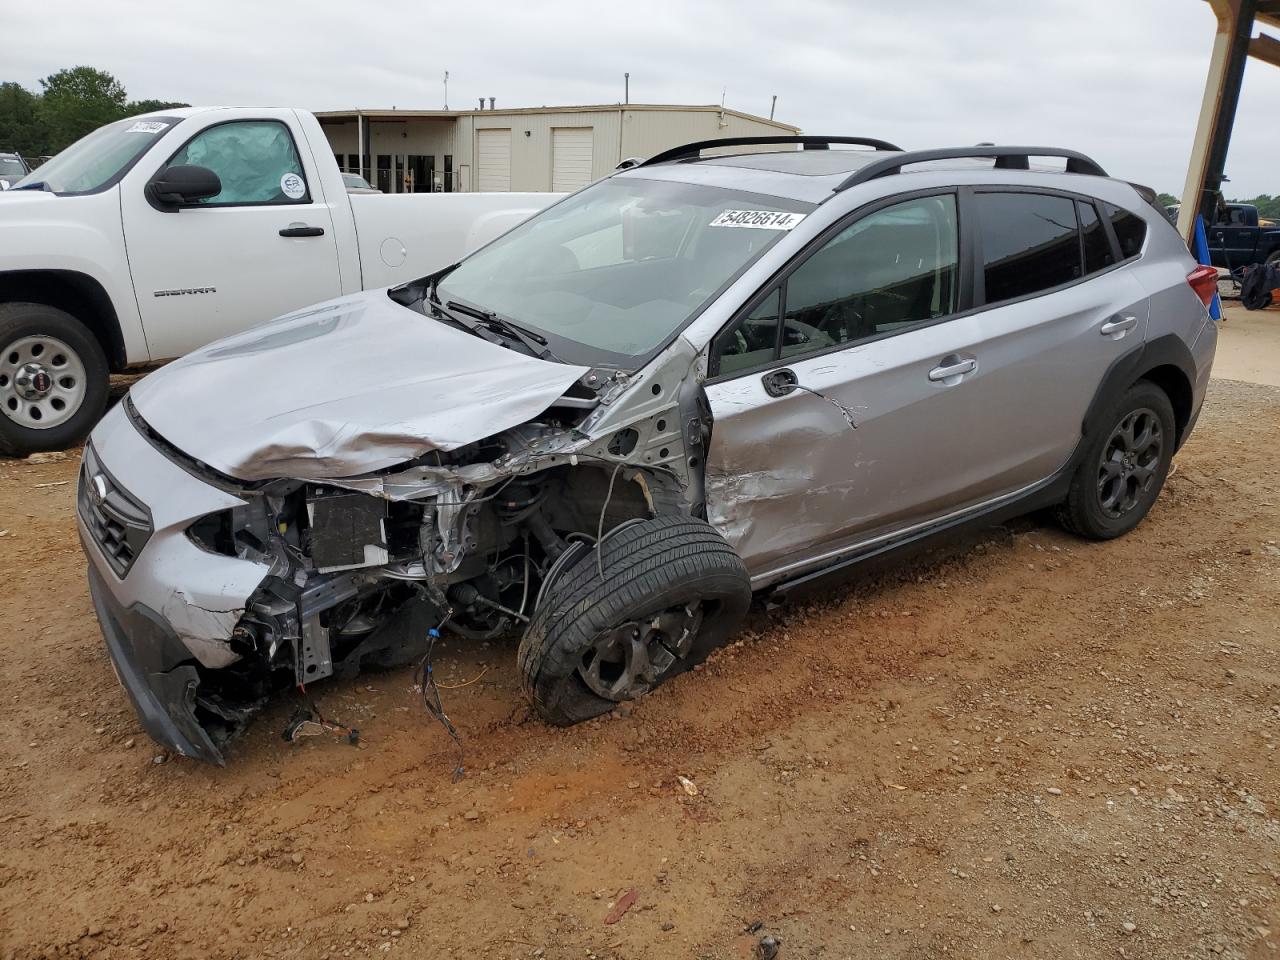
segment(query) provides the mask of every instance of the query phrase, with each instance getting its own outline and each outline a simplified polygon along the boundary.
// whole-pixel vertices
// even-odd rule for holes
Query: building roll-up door
[[[477,134],[477,189],[481,192],[502,192],[510,190],[511,147],[511,129],[478,129]]]
[[[593,144],[593,128],[589,127],[553,128],[552,133],[552,192],[569,192],[578,190],[590,183],[592,178]]]

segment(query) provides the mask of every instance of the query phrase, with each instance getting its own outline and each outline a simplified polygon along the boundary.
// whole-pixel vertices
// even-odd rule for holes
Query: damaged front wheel
[[[750,581],[741,559],[709,524],[689,517],[663,517],[633,522],[605,537],[601,547],[588,550],[547,587],[520,644],[519,660],[525,691],[538,714],[552,724],[569,725],[602,714],[619,701],[634,699],[704,659],[739,624],[751,601]]]

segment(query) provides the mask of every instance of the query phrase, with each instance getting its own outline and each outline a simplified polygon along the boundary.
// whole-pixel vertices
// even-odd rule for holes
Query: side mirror
[[[217,174],[209,168],[195,165],[175,165],[160,171],[148,184],[146,189],[149,197],[156,206],[170,209],[219,195],[222,189],[221,181]]]

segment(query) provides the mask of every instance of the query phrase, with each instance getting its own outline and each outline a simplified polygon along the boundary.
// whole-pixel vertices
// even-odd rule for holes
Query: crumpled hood
[[[243,480],[344,478],[390,467],[433,450],[448,451],[513,427],[541,413],[589,368],[540,360],[492,343],[397,304],[381,289],[342,298],[270,322],[202,348],[152,373],[133,387],[130,395],[139,414],[166,441],[218,471]]]

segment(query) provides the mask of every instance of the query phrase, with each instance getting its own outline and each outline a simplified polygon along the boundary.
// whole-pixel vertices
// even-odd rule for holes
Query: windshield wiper
[[[445,308],[477,319],[489,329],[521,343],[535,355],[543,359],[557,359],[547,348],[547,339],[540,334],[523,327],[496,313],[464,304],[454,300],[450,300],[445,303]]]
[[[499,346],[509,346],[510,338],[502,335],[481,324],[473,324],[463,320],[450,311],[442,304],[435,302],[430,305],[428,315],[459,328],[465,332]]]

